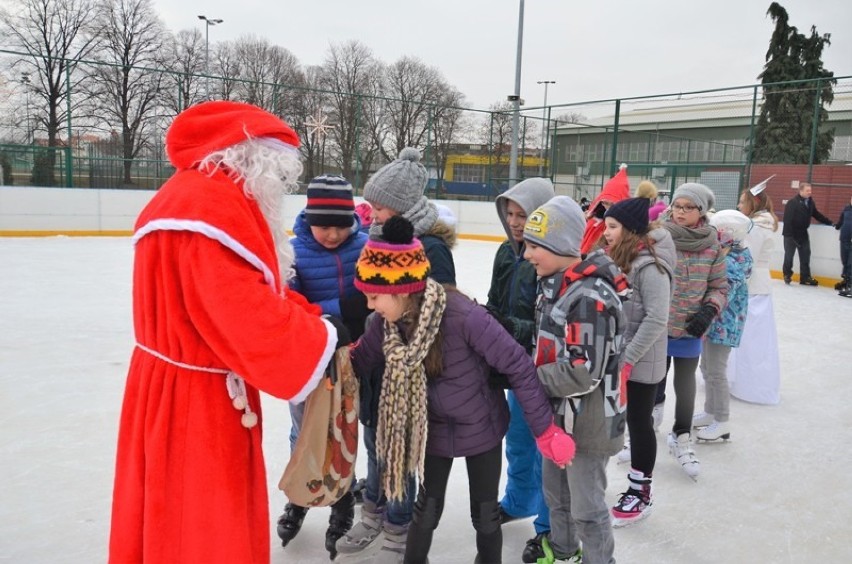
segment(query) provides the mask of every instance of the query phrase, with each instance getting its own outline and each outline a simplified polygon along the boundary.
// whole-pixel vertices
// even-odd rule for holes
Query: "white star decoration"
[[[308,117],[304,125],[308,128],[309,135],[314,136],[317,140],[321,140],[335,125],[328,123],[328,116],[322,114],[321,110],[318,110],[316,114]]]

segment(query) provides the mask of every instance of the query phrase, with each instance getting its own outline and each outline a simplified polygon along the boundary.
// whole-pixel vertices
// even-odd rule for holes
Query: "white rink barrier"
[[[0,186],[0,236],[50,236],[61,235],[84,236],[127,236],[131,234],[136,217],[155,192],[150,190],[53,188],[14,186]],[[501,241],[505,236],[493,202],[446,200],[435,200],[450,208],[458,219],[457,230],[461,238]],[[811,263],[812,274],[826,284],[839,280],[841,271],[838,232],[830,226],[812,225],[810,231],[812,252]],[[285,217],[288,225],[292,225],[296,214],[306,205],[306,195],[286,196]],[[783,258],[783,245],[780,226],[776,236],[776,246],[771,265],[774,276],[779,277]],[[798,256],[794,265],[794,271],[798,272]],[[363,199],[356,197],[356,204]]]

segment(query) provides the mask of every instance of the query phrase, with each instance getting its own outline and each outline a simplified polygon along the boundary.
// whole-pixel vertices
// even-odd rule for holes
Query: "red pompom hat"
[[[280,118],[256,106],[244,103],[231,101],[210,101],[193,106],[183,111],[175,118],[166,135],[166,150],[170,161],[178,170],[191,168],[211,153],[231,146],[250,138],[271,138],[276,139],[294,148],[299,147],[299,138],[295,131]]]

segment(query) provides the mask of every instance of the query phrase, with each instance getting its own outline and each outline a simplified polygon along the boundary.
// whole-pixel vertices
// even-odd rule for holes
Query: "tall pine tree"
[[[826,70],[821,59],[824,48],[830,44],[830,34],[819,35],[814,25],[809,36],[799,33],[797,28],[790,25],[787,12],[779,3],[773,2],[766,13],[774,20],[775,27],[769,46],[763,71],[759,76],[763,85],[763,102],[755,132],[753,162],[770,163],[807,164],[810,159],[815,109],[817,118],[817,139],[813,162],[820,163],[828,159],[834,140],[834,130],[822,127],[828,116],[826,108],[833,100],[833,86],[836,82],[833,72]],[[806,79],[812,81],[788,85],[772,85],[774,83]]]

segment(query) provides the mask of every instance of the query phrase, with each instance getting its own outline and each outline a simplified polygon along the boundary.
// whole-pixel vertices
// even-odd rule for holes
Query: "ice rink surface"
[[[133,344],[130,297],[132,250],[130,238],[0,238],[0,456],[0,561],[19,563],[96,563],[106,561],[117,425],[126,370]],[[615,531],[617,560],[626,563],[755,563],[848,562],[852,556],[852,419],[852,299],[841,298],[833,290],[772,282],[781,349],[782,403],[772,408],[731,400],[732,441],[694,447],[703,469],[697,484],[686,476],[667,452],[664,434],[658,434],[659,451],[654,483],[655,507],[647,521]],[[277,541],[273,523],[286,501],[276,486],[288,456],[289,413],[285,402],[264,396],[264,442],[268,470],[273,564],[329,562],[323,544],[329,509],[310,510],[301,534],[284,550]],[[463,461],[455,462],[446,506],[429,559],[435,564],[471,563],[475,555],[474,534],[469,517],[466,474]],[[497,244],[462,240],[454,252],[460,289],[484,302]],[[525,540],[533,535],[531,520],[504,525],[504,563],[518,563]],[[608,499],[611,504],[626,486],[627,467],[610,461]],[[674,401],[668,401],[664,429],[672,424]],[[697,407],[703,407],[703,383],[699,383]],[[363,458],[357,466],[363,476]]]

